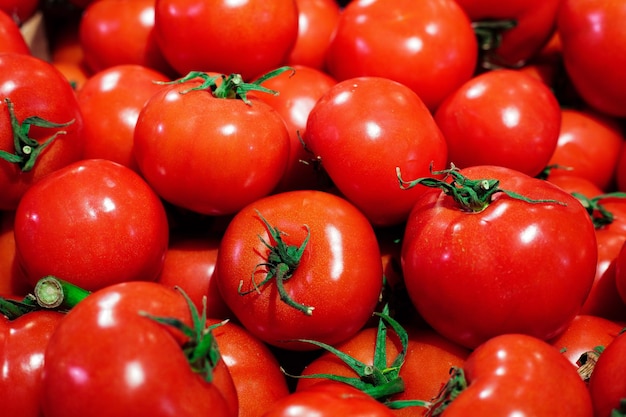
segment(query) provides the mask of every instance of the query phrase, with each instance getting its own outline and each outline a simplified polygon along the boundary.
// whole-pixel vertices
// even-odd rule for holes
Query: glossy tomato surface
[[[563,332],[580,310],[591,288],[597,264],[597,247],[594,228],[586,211],[573,196],[551,184],[503,167],[476,166],[459,171],[466,178],[475,180],[498,179],[500,189],[509,190],[530,199],[545,201],[530,203],[500,192],[492,195],[487,207],[476,212],[462,208],[453,198],[437,188],[428,191],[416,204],[407,222],[402,251],[402,267],[408,293],[421,316],[444,336],[460,344],[473,348],[492,337],[504,333],[526,333],[542,339],[552,338]]]
[[[14,228],[17,256],[29,282],[33,285],[43,276],[52,275],[89,290],[94,290],[116,283],[135,280],[154,280],[161,270],[169,236],[168,223],[164,208],[158,197],[142,178],[128,168],[110,161],[98,159],[77,162],[55,172],[31,187],[21,201],[16,212]]]
[[[477,42],[468,17],[454,0],[428,0],[417,2],[410,0],[360,0],[348,3],[342,12],[327,54],[327,66],[329,73],[340,81],[361,76],[376,76],[388,78],[402,83],[417,93],[430,110],[434,110],[444,98],[473,75],[477,58]]]
[[[563,109],[561,113],[561,126],[556,148],[547,165],[557,165],[564,168],[552,170],[551,176],[564,175],[577,175],[587,178],[604,191],[610,191],[613,186],[614,175],[624,140],[624,135],[619,121],[614,118],[589,110]]]
[[[110,286],[90,295],[71,310],[59,325],[50,340],[46,353],[43,386],[43,408],[45,415],[51,417],[96,416],[184,416],[213,415],[222,417],[236,417],[236,394],[230,375],[222,360],[214,370],[212,383],[206,382],[201,375],[193,371],[182,349],[185,339],[179,332],[144,315],[146,313],[160,317],[174,317],[190,325],[190,314],[188,306],[181,294],[175,290],[153,282],[129,282]]]
[[[97,158],[108,159],[138,171],[138,167],[133,154],[133,141],[135,127],[141,110],[150,97],[158,92],[163,87],[156,82],[166,82],[170,79],[162,73],[142,65],[132,64],[121,64],[108,67],[99,71],[87,79],[77,94],[78,102],[84,119],[84,159],[90,159]]]
[[[0,364],[2,371],[0,375],[0,402],[3,408],[3,412],[24,417],[37,417],[42,415],[41,405],[42,377],[48,341],[64,315],[58,312],[50,311],[36,311],[10,321],[0,314]]]
[[[69,83],[59,71],[48,62],[30,55],[14,53],[0,54],[0,150],[14,155],[19,153],[15,148],[14,134],[17,129],[13,128],[7,99],[11,103],[17,123],[23,127],[30,124],[29,135],[38,145],[28,144],[30,148],[40,149],[39,153],[32,152],[27,155],[39,155],[34,160],[31,168],[24,170],[26,163],[13,163],[0,158],[0,210],[14,210],[21,197],[28,188],[47,174],[76,161],[82,157],[83,145],[83,120],[74,92]],[[44,128],[33,125],[32,117],[38,117],[63,126]],[[53,138],[47,146],[42,145]]]
[[[324,381],[316,384],[304,390],[292,394],[277,402],[264,413],[262,417],[288,417],[296,415],[303,417],[332,417],[336,416],[353,417],[394,417],[393,411],[361,391],[346,384],[330,381]]]
[[[117,65],[141,65],[163,73],[173,74],[173,70],[166,61],[156,42],[154,30],[155,0],[99,0],[87,6],[81,17],[79,25],[79,37],[84,56],[84,61],[91,71],[96,72]]]
[[[408,213],[423,190],[419,189],[403,190],[398,186],[396,167],[400,168],[403,174],[411,178],[428,175],[430,167],[440,169],[444,167],[447,155],[447,143],[420,97],[406,86],[386,78],[376,77],[359,77],[338,82],[320,98],[309,114],[304,137],[305,144],[321,162],[322,166],[343,195],[363,212],[374,225],[381,226],[399,224],[406,220]]]
[[[492,338],[472,352],[463,367],[468,387],[455,397],[442,414],[443,417],[451,417],[472,415],[499,416],[530,415],[540,417],[563,415],[582,417],[592,417],[591,399],[585,385],[569,362],[555,348],[541,340],[525,335],[509,334]]]
[[[605,114],[620,117],[626,116],[626,80],[624,72],[618,69],[626,66],[626,55],[619,52],[626,48],[626,36],[622,24],[626,16],[626,4],[619,0],[565,0],[561,2],[556,21],[562,44],[563,61],[568,75],[577,91],[587,104]]]
[[[177,206],[199,213],[211,215],[228,215],[233,214],[249,203],[272,192],[282,177],[289,157],[290,141],[283,119],[271,106],[251,96],[249,104],[238,98],[217,98],[208,90],[189,91],[201,85],[201,81],[193,79],[187,82],[167,85],[151,97],[140,112],[135,129],[133,153],[142,175],[163,199]]]
[[[298,12],[295,0],[277,0],[270,2],[263,0],[235,1],[223,0],[208,3],[204,0],[156,0],[155,5],[155,30],[157,43],[169,63],[181,76],[191,71],[212,71],[226,73],[239,73],[248,81],[284,64],[298,36]]]
[[[342,341],[357,333],[369,319],[376,306],[382,286],[382,267],[379,247],[372,227],[363,214],[345,199],[320,191],[303,190],[276,194],[256,201],[238,212],[227,227],[219,249],[216,270],[219,289],[226,303],[240,322],[255,336],[268,343],[289,349],[311,349],[312,345],[296,343],[293,339],[313,339],[330,344]],[[302,247],[300,258],[289,269],[288,279],[282,280],[287,297],[304,308],[299,309],[281,300],[277,280],[261,284],[273,269],[270,264],[275,257],[269,246],[278,247],[276,228],[280,233],[280,240],[291,248],[290,254]],[[288,256],[280,256],[281,261],[275,263],[284,265]]]
[[[517,170],[535,177],[544,169],[554,152],[557,145],[561,123],[561,112],[558,101],[548,87],[539,81],[523,73],[512,70],[497,70],[478,75],[465,83],[448,97],[437,110],[434,117],[448,144],[448,161],[461,168],[476,165],[498,165]]]
[[[589,381],[589,391],[591,395],[594,411],[596,417],[619,415],[616,410],[621,410],[623,413],[624,408],[621,404],[626,396],[626,380],[621,372],[626,364],[626,337],[623,333],[618,336],[609,344],[606,347],[599,357]]]
[[[326,73],[313,67],[300,65],[292,65],[293,71],[288,71],[270,79],[263,83],[264,87],[277,91],[278,95],[258,93],[258,99],[273,107],[282,117],[287,127],[290,139],[290,146],[289,159],[285,171],[276,191],[285,191],[310,188],[317,189],[323,187],[319,171],[314,164],[314,155],[303,143],[308,118],[311,111],[317,102],[337,81]]]

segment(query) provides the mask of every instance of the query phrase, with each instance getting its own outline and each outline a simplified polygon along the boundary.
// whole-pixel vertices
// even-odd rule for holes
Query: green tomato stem
[[[412,181],[405,181],[401,175],[400,168],[396,166],[396,173],[399,183],[401,189],[406,190],[412,188],[417,185],[423,185],[432,188],[439,188],[447,195],[452,197],[462,210],[475,213],[480,212],[487,208],[491,202],[493,197],[497,193],[503,193],[511,197],[531,204],[548,203],[566,205],[565,203],[550,199],[531,199],[512,191],[503,189],[499,187],[500,182],[496,179],[484,179],[472,180],[462,175],[453,164],[450,169],[437,171],[433,171],[431,166],[431,174],[436,175],[444,175],[444,180],[428,177],[419,178]],[[449,177],[453,179],[449,182],[444,181]]]
[[[46,276],[39,280],[36,285],[34,291],[34,296],[38,305],[46,309],[71,309],[88,296],[90,292],[66,281],[57,278],[52,276]]]

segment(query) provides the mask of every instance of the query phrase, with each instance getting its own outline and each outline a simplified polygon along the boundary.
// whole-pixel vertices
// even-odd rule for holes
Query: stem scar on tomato
[[[291,67],[284,66],[270,71],[251,83],[246,83],[240,74],[231,74],[227,76],[222,74],[212,76],[207,73],[199,71],[192,71],[183,77],[173,81],[155,83],[167,85],[172,84],[181,84],[197,78],[203,80],[201,85],[181,91],[181,95],[194,91],[210,90],[214,97],[224,99],[240,99],[248,105],[252,105],[246,95],[251,91],[258,91],[278,96],[279,92],[262,86],[261,84],[267,80],[277,76],[286,71],[292,71],[291,77],[296,71]],[[219,78],[221,81],[220,85],[216,85]]]
[[[430,169],[432,175],[444,175],[443,180],[429,177],[424,177],[416,179],[412,181],[407,181],[402,178],[400,168],[396,166],[396,174],[401,189],[406,190],[414,187],[419,184],[432,188],[439,188],[447,195],[451,196],[460,206],[465,211],[478,213],[488,207],[494,194],[500,192],[505,194],[512,198],[533,204],[546,203],[550,203],[566,205],[566,203],[551,199],[531,199],[510,190],[501,189],[499,186],[500,181],[496,179],[482,179],[472,180],[462,175],[453,163],[449,169],[437,171],[432,171],[432,163]],[[445,180],[452,176],[452,182],[446,182]]]
[[[8,162],[17,164],[20,168],[22,172],[27,172],[33,169],[37,159],[40,155],[59,135],[68,133],[65,130],[58,131],[41,143],[29,136],[31,126],[46,128],[61,128],[66,127],[74,123],[74,119],[65,123],[54,123],[37,116],[31,116],[26,118],[20,123],[15,115],[14,106],[10,98],[6,97],[4,100],[6,104],[10,119],[14,142],[14,154],[0,149],[0,158]]]
[[[260,235],[259,238],[262,242],[269,250],[267,261],[257,264],[251,275],[251,281],[254,289],[242,292],[243,280],[239,283],[238,293],[243,296],[255,292],[260,293],[260,287],[268,283],[270,280],[275,279],[280,298],[283,302],[307,315],[311,315],[314,309],[312,306],[306,306],[295,301],[288,295],[284,287],[284,282],[291,278],[299,264],[310,237],[310,230],[307,224],[303,225],[307,231],[307,235],[302,243],[299,247],[288,245],[283,241],[282,237],[285,233],[280,230],[276,227],[271,226],[259,211],[255,211],[266,227],[272,239],[277,244],[273,246]],[[258,284],[254,277],[259,267],[266,267],[266,277]]]

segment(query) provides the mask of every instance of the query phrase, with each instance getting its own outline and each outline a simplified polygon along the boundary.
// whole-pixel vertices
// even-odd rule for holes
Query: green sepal
[[[409,181],[404,180],[401,175],[400,168],[396,166],[396,175],[401,189],[406,190],[418,185],[441,189],[445,194],[452,197],[462,210],[470,212],[480,212],[487,208],[491,202],[493,196],[497,193],[503,193],[512,198],[517,199],[532,204],[548,203],[555,204],[566,205],[566,203],[551,199],[531,199],[509,190],[503,189],[499,187],[500,181],[496,179],[483,179],[473,180],[466,177],[460,173],[458,168],[451,164],[451,168],[445,170],[433,171],[431,166],[431,174],[436,176],[443,175],[443,180],[431,177],[424,177]],[[451,182],[444,181],[449,177],[453,178]]]
[[[206,297],[203,298],[203,307],[201,315],[192,300],[181,288],[176,287],[186,300],[192,317],[192,326],[188,325],[181,320],[175,317],[159,317],[142,311],[138,314],[151,319],[161,324],[172,327],[180,331],[189,339],[182,347],[182,349],[189,363],[192,370],[203,377],[206,382],[212,382],[213,378],[213,370],[220,360],[221,357],[217,343],[212,331],[217,327],[223,325],[226,321],[221,322],[207,327],[206,322],[207,318]]]
[[[74,123],[74,120],[64,123],[54,123],[37,116],[31,116],[26,118],[20,123],[16,117],[12,101],[7,97],[5,101],[9,113],[14,142],[14,154],[0,149],[0,158],[10,163],[18,164],[22,172],[27,172],[33,169],[37,160],[40,155],[59,135],[68,133],[65,131],[57,131],[50,137],[41,143],[29,136],[31,126],[46,128],[54,129],[66,127]]]
[[[248,92],[255,91],[278,96],[279,92],[260,85],[269,79],[277,76],[286,71],[291,71],[295,73],[294,68],[287,66],[283,66],[267,73],[250,83],[244,81],[241,75],[236,73],[228,75],[223,74],[211,76],[207,73],[199,71],[192,71],[183,77],[169,82],[156,82],[159,84],[181,84],[198,78],[203,81],[201,85],[181,91],[181,94],[186,94],[193,91],[199,91],[210,90],[214,97],[224,99],[240,99],[248,105],[252,105],[248,97]],[[221,79],[220,85],[216,82]]]
[[[276,227],[272,227],[257,209],[257,214],[267,229],[269,234],[276,244],[272,245],[259,234],[259,238],[269,251],[267,261],[257,264],[251,274],[252,289],[247,291],[241,291],[243,284],[243,280],[240,281],[238,290],[239,294],[243,296],[255,292],[260,293],[260,288],[274,279],[281,301],[309,316],[313,313],[314,307],[301,304],[291,298],[284,287],[284,282],[291,278],[299,264],[305,249],[308,244],[310,237],[310,230],[307,225],[303,225],[307,230],[307,235],[300,246],[287,245],[282,238],[283,232]],[[260,267],[266,267],[267,271],[264,279],[259,283],[256,282],[254,276]]]
[[[356,376],[348,377],[330,374],[318,374],[291,376],[296,378],[309,379],[327,379],[342,382],[352,386],[378,400],[383,402],[393,395],[403,392],[405,388],[404,382],[399,374],[405,359],[408,346],[408,333],[397,321],[388,315],[388,307],[386,304],[381,313],[374,313],[380,318],[378,326],[374,356],[372,366],[358,360],[328,344],[314,340],[304,339],[297,339],[296,341],[315,345],[333,354],[353,370]],[[400,339],[402,348],[389,367],[387,365],[386,348],[387,326],[390,326]]]

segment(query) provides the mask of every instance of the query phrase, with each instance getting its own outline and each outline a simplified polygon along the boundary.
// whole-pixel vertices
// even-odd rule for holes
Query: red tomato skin
[[[282,117],[286,124],[290,139],[290,150],[288,163],[282,178],[274,192],[286,191],[300,189],[320,189],[319,175],[311,164],[302,163],[304,161],[309,162],[314,156],[302,145],[302,139],[305,135],[307,120],[312,109],[320,98],[338,82],[324,72],[312,67],[300,65],[293,65],[294,72],[285,72],[264,82],[262,86],[279,92],[279,95],[263,94],[258,94],[258,99],[273,107]]]
[[[0,8],[0,53],[10,52],[11,53],[20,53],[30,55],[31,52],[17,24],[6,11]]]
[[[254,335],[267,343],[291,350],[309,350],[315,348],[308,344],[292,342],[293,339],[312,339],[331,344],[337,343],[357,333],[371,316],[376,306],[382,286],[382,267],[379,248],[372,227],[362,213],[343,198],[322,191],[302,190],[276,194],[259,200],[247,206],[235,215],[222,238],[216,266],[218,286],[224,300],[241,324]],[[283,239],[286,244],[300,246],[307,235],[307,225],[310,231],[310,237],[299,264],[292,276],[284,283],[286,291],[293,300],[301,304],[315,308],[309,316],[281,301],[273,280],[258,291],[243,296],[239,292],[240,281],[244,292],[253,289],[252,276],[259,282],[265,277],[264,269],[258,265],[267,262],[268,250],[260,238],[272,243],[265,226],[257,214],[257,210],[273,226],[284,232]]]
[[[555,24],[556,16],[559,5],[559,0],[515,0],[504,2],[500,2],[496,0],[456,0],[474,23],[485,20],[504,20],[513,19],[516,23],[515,27],[502,33],[502,39],[490,58],[493,64],[508,67],[519,67],[535,56],[550,39],[555,30]]]
[[[215,277],[215,267],[219,245],[219,239],[212,237],[186,237],[174,236],[171,240],[166,253],[162,270],[157,279],[159,283],[172,287],[181,287],[196,306],[199,312],[203,310],[203,299],[206,298],[206,312],[208,317],[219,319],[226,319],[232,316],[230,311],[224,302],[219,291]]]
[[[436,397],[449,374],[450,367],[461,367],[469,355],[470,351],[451,342],[430,329],[410,329],[406,356],[399,375],[405,383],[405,391],[390,397],[391,401],[430,399]],[[368,365],[372,365],[376,341],[377,328],[368,327],[362,330],[355,336],[335,347],[339,350]],[[354,371],[332,353],[324,353],[320,358],[315,359],[303,370],[302,375],[310,375],[322,373],[350,377],[355,377]],[[400,340],[396,337],[388,337],[392,332],[388,332],[386,356],[390,367],[392,361],[398,354],[402,347]],[[298,378],[297,392],[310,388],[324,379],[315,378]],[[398,417],[408,417],[418,415],[421,409],[413,407],[393,410],[394,415]]]
[[[33,288],[27,283],[16,256],[16,249],[14,233],[14,221],[15,211],[0,212],[0,295],[17,296],[25,297]]]
[[[119,164],[105,160],[85,160],[74,163],[51,174],[30,188],[21,200],[16,212],[14,229],[17,257],[29,283],[33,286],[42,276],[53,275],[89,290],[94,290],[116,283],[134,280],[155,280],[162,267],[169,236],[167,219],[163,205],[151,188],[133,171]]]
[[[607,1],[589,0],[566,0],[561,2],[557,17],[557,29],[561,37],[563,60],[568,75],[577,91],[586,103],[597,110],[608,115],[619,117],[626,117],[626,79],[623,72],[617,69],[626,66],[626,55],[618,52],[626,49],[626,34],[623,30],[623,22],[626,17],[626,5],[618,0]]]
[[[582,307],[580,313],[606,318],[612,320],[626,320],[626,305],[621,298],[617,289],[616,278],[616,260],[623,245],[626,240],[626,234],[622,231],[605,227],[596,230],[596,239],[598,247],[598,259],[595,276],[592,287]]]
[[[484,73],[473,78],[449,95],[437,110],[434,117],[448,144],[448,160],[461,168],[476,165],[498,165],[517,170],[534,177],[545,168],[557,145],[561,120],[561,113],[558,102],[549,88],[539,81],[518,71],[510,70],[498,70]]]
[[[108,67],[96,73],[87,79],[77,94],[78,102],[84,119],[84,159],[107,159],[129,167],[138,173],[139,169],[133,155],[133,141],[135,126],[141,110],[148,99],[163,88],[155,82],[166,82],[170,80],[165,74],[142,65],[130,64],[121,64]]]
[[[429,175],[431,164],[434,169],[443,169],[447,156],[447,146],[444,138],[425,105],[415,93],[405,86],[389,79],[377,77],[358,77],[337,83],[320,98],[309,114],[304,140],[342,194],[362,211],[375,226],[387,226],[403,223],[415,202],[424,191],[418,188],[403,191],[398,185],[396,167],[400,167],[403,177],[412,178]]]
[[[175,290],[153,282],[136,281],[117,284],[94,292],[72,309],[59,325],[50,340],[46,353],[43,382],[43,410],[46,417],[111,416],[186,416],[213,415],[223,417],[235,417],[237,408],[235,389],[225,364],[221,361],[215,370],[213,383],[206,383],[201,376],[193,372],[182,350],[184,339],[181,334],[139,313],[144,312],[161,317],[175,317],[190,325],[190,313],[184,298]],[[176,382],[176,389],[172,389],[172,381]],[[106,366],[102,365],[106,357]]]
[[[0,402],[5,414],[23,417],[38,417],[42,415],[41,408],[42,374],[45,361],[45,352],[49,339],[64,315],[58,312],[45,310],[30,313],[11,321],[0,315],[0,366],[3,371],[0,375]]]
[[[169,64],[182,76],[191,71],[213,71],[227,74],[236,73],[241,74],[244,80],[250,80],[284,64],[298,36],[298,13],[295,0],[281,0],[269,2],[262,0],[257,0],[235,3],[223,0],[209,3],[202,0],[157,0],[155,4],[155,30],[157,42]]]
[[[265,412],[262,417],[288,417],[297,415],[299,417],[333,417],[337,416],[348,417],[394,417],[393,411],[361,391],[346,384],[332,381],[324,381],[317,383],[305,390],[294,393],[278,401]]]
[[[339,81],[360,76],[377,76],[391,79],[405,85],[417,93],[431,111],[435,110],[446,96],[472,77],[476,66],[477,54],[476,39],[468,17],[454,1],[444,0],[430,0],[417,3],[410,0],[376,0],[372,1],[352,1],[343,9],[328,51],[327,60],[327,71]]]
[[[337,24],[341,15],[341,10],[338,4],[335,0],[296,0],[296,4],[298,9],[298,35],[294,45],[287,59],[287,64],[291,66],[298,65],[302,65],[321,70],[325,70],[325,60],[328,49]]]
[[[83,120],[74,92],[64,76],[49,63],[33,56],[23,54],[7,53],[0,55],[0,115],[0,149],[15,154],[14,141],[10,122],[10,118],[5,99],[9,98],[13,104],[16,118],[21,123],[26,117],[37,116],[55,123],[67,123],[73,120],[72,124],[66,127],[57,129],[47,129],[32,127],[30,131],[31,137],[41,143],[58,131],[67,132],[58,136],[37,159],[34,168],[25,173],[15,164],[0,160],[0,210],[15,210],[20,199],[27,189],[46,175],[82,158],[83,146]]]
[[[570,193],[578,193],[590,199],[602,194],[604,192],[597,185],[587,178],[565,172],[558,172],[562,170],[558,168],[553,168],[548,176],[547,181]]]
[[[175,205],[198,213],[210,215],[232,215],[246,205],[272,192],[281,179],[289,157],[289,136],[282,117],[270,106],[251,96],[249,105],[238,99],[216,99],[209,91],[180,92],[200,85],[199,80],[166,86],[149,99],[139,115],[134,134],[134,155],[142,175],[163,199]]]
[[[443,413],[442,417],[451,417],[472,415],[491,416],[531,415],[538,417],[547,417],[559,415],[582,417],[592,417],[593,413],[589,394],[585,385],[573,367],[559,352],[546,342],[527,335],[508,334],[492,338],[472,352],[463,367],[469,386],[456,397]]]
[[[580,314],[571,322],[566,331],[556,338],[549,341],[549,343],[559,350],[574,366],[578,367],[577,362],[583,354],[590,351],[599,346],[607,346],[619,334],[623,327],[615,321],[600,317],[591,315]]]
[[[594,417],[610,417],[612,409],[619,409],[621,400],[626,397],[626,380],[624,377],[623,371],[626,364],[626,338],[623,332],[619,335],[609,344],[605,348],[598,359],[590,378],[588,386],[592,401],[594,410]]]
[[[613,185],[614,175],[624,139],[621,126],[616,119],[589,110],[561,109],[561,126],[557,145],[547,165],[558,165],[569,168],[568,170],[558,169],[552,171],[551,176],[575,174],[589,179],[604,191],[610,191]]]
[[[99,0],[88,5],[82,14],[79,24],[79,37],[84,55],[84,62],[93,73],[113,66],[129,64],[140,65],[168,74],[173,74],[173,70],[166,61],[157,45],[154,32],[155,0]]]
[[[626,305],[626,248],[626,242],[625,242],[619,252],[615,261],[615,283],[619,296]]]
[[[500,188],[512,191],[532,199],[553,199],[566,204],[546,203],[530,204],[499,193],[484,211],[476,213],[462,211],[452,198],[435,189],[428,192],[417,202],[406,225],[401,261],[408,294],[422,317],[436,330],[456,343],[473,348],[492,337],[504,333],[525,333],[546,340],[563,332],[579,311],[591,288],[597,261],[597,246],[594,228],[585,209],[574,197],[551,184],[503,167],[475,166],[459,171],[470,179],[492,178],[500,180]]]
[[[279,362],[269,347],[241,326],[230,321],[214,329],[213,332],[216,337],[222,359],[228,368],[237,392],[239,408],[238,417],[259,417],[274,403],[290,394],[285,375],[281,370]],[[221,321],[212,317],[207,320],[207,325],[217,324]]]

